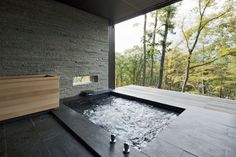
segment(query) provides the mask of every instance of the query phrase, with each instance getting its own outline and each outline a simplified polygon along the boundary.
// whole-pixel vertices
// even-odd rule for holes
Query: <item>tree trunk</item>
[[[150,75],[150,81],[149,85],[152,85],[153,83],[153,74],[154,60],[155,48],[156,42],[155,44],[156,40],[155,42],[156,35],[156,31],[158,16],[157,18],[158,12],[159,11],[155,11],[155,18],[153,32],[153,37],[152,46],[153,52],[151,54],[151,60]]]
[[[137,67],[136,65],[132,72],[132,84],[136,84],[136,75]]]
[[[205,76],[204,71],[202,71],[202,94],[205,95],[206,93],[206,87],[205,83],[206,81],[204,79],[204,74]],[[203,51],[202,56],[202,64],[206,63],[205,62],[205,55],[204,57],[205,50],[205,46],[203,43],[202,49],[202,53]]]
[[[165,27],[163,39],[162,44],[162,52],[160,64],[159,79],[158,84],[158,88],[162,88],[163,75],[164,71],[164,64],[165,60],[166,46],[167,38],[169,26],[169,22],[170,14],[171,10],[168,10],[166,19],[165,23]]]
[[[136,74],[136,84],[141,85],[142,85],[142,77],[140,77],[142,74],[143,66],[143,62],[142,64],[143,59],[144,58],[140,57],[139,62],[140,68],[139,66]]]
[[[186,67],[185,79],[184,80],[182,87],[182,92],[185,92],[185,88],[187,84],[189,77],[190,66],[190,62],[191,56],[195,48],[198,43],[199,38],[201,33],[203,29],[213,21],[218,19],[226,14],[226,13],[230,11],[228,9],[224,12],[212,18],[207,20],[208,21],[204,23],[204,17],[206,9],[208,8],[211,3],[211,1],[207,1],[204,7],[202,8],[201,4],[201,0],[199,0],[199,11],[200,16],[198,29],[197,30],[195,39],[192,46],[190,47],[189,43],[189,39],[186,36],[183,29],[183,24],[182,27],[182,31],[187,45],[189,54],[188,59],[188,63]],[[190,60],[189,58],[190,56]],[[202,66],[201,64],[200,66]]]
[[[145,86],[146,78],[146,30],[147,20],[147,16],[145,13],[144,18],[144,23],[143,38],[143,50],[144,56],[143,61],[144,59],[143,64],[143,80],[142,85]]]
[[[171,77],[171,82],[169,88],[169,90],[172,90],[173,83],[173,79]]]
[[[206,80],[202,79],[202,94],[205,95],[206,94],[206,90],[205,81]]]
[[[118,81],[118,77],[116,75],[116,82],[115,80],[116,87],[119,87]]]
[[[149,85],[151,86],[153,83],[153,72],[154,60],[154,56],[152,53],[151,57],[151,61],[150,72],[150,80]]]
[[[120,86],[123,86],[123,73],[121,73],[120,78],[121,81]]]
[[[221,86],[219,93],[219,97],[222,98],[223,98],[223,91]]]
[[[189,78],[190,67],[191,61],[191,52],[188,56],[187,60],[187,64],[185,72],[185,77],[182,87],[182,92],[185,92],[187,83]]]

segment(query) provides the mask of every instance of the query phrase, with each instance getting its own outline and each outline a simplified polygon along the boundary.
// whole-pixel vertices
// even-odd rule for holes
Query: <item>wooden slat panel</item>
[[[0,103],[2,107],[16,106],[15,104],[19,104],[17,106],[19,106],[23,105],[23,106],[27,103],[33,103],[31,102],[35,101],[32,105],[36,104],[38,101],[45,100],[49,100],[55,98],[57,98],[57,93],[59,92],[53,92],[55,93],[50,93],[37,95],[31,96],[34,94],[30,95],[25,95],[21,97],[16,96],[14,99],[9,99],[1,100]],[[1,111],[3,110],[2,108]]]
[[[0,80],[7,79],[14,79],[27,78],[34,78],[39,77],[37,78],[47,76],[45,75],[27,75],[21,76],[23,75],[19,76],[6,76],[0,77]]]
[[[57,102],[56,104],[51,104],[38,107],[34,108],[25,109],[24,111],[18,112],[13,112],[3,115],[0,116],[0,121],[5,120],[6,120],[6,116],[7,118],[8,119],[18,117],[33,113],[39,112],[42,111],[51,110],[49,109],[57,108],[58,106]]]
[[[52,77],[43,77],[39,78],[35,77],[36,78],[26,78],[12,79],[0,79],[0,84],[11,83],[16,82],[16,83],[20,82],[18,83],[22,82],[37,81],[42,81],[47,80],[45,81],[50,80],[56,80],[56,78]]]
[[[3,89],[1,90],[6,89],[12,88],[23,87],[36,87],[45,85],[48,86],[56,85],[57,87],[58,83],[55,79],[54,81],[50,80],[46,80],[44,81],[30,81],[22,83],[17,82],[5,83],[0,85],[0,89]],[[0,81],[1,83],[1,79]]]
[[[4,120],[37,112],[47,110],[54,108],[59,107],[59,77],[55,76],[56,77],[43,77],[46,75],[39,75],[35,76],[26,76],[12,77],[8,77],[0,78],[0,120]]]
[[[53,99],[47,100],[49,99],[45,100],[41,100],[35,101],[35,104],[34,102],[33,106],[31,102],[28,102],[23,105],[21,104],[22,105],[12,106],[6,107],[2,109],[0,115],[8,114],[12,112],[14,113],[15,112],[21,112],[28,109],[33,108],[35,108],[43,106],[45,106],[41,104],[47,104],[45,103],[50,104],[55,103],[56,99],[56,97],[51,98]]]
[[[6,89],[2,90],[4,89],[0,89],[0,100],[1,102],[1,98],[4,97],[14,95],[18,95],[28,93],[33,93],[38,94],[35,92],[46,91],[44,92],[49,91],[56,89],[58,90],[58,89],[57,85],[49,85],[51,86],[47,85],[46,86],[44,85],[42,86],[40,86],[40,88],[37,86],[33,86],[19,87]]]

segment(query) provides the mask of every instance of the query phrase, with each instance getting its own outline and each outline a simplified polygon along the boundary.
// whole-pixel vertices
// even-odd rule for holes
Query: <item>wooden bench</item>
[[[51,109],[59,107],[59,77],[50,75],[27,75],[25,76],[18,76],[0,77],[0,121],[21,116]]]

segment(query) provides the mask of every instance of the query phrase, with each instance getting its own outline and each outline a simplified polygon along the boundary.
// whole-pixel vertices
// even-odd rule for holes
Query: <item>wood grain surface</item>
[[[33,113],[51,109],[59,107],[59,76],[34,75],[30,75],[28,76],[23,76],[1,77],[0,80],[0,121],[21,116]]]

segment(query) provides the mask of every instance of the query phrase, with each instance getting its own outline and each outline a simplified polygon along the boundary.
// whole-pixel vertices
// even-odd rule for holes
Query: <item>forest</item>
[[[136,24],[143,27],[143,37],[139,40],[143,43],[140,45],[136,45],[132,48],[128,49],[123,53],[116,53],[116,87],[118,87],[132,84],[137,85],[147,86],[155,88],[178,91],[230,99],[236,99],[236,10],[235,12],[236,4],[235,0],[225,0],[221,1],[209,0],[192,0],[194,5],[187,13],[180,17],[177,13],[181,9],[182,2],[173,4],[164,8],[159,9],[144,15],[143,23]]]

